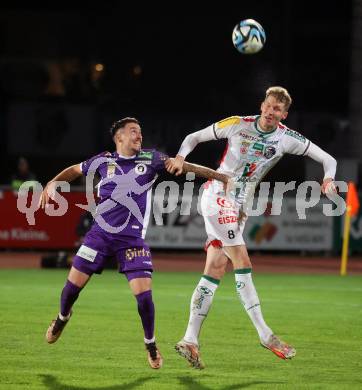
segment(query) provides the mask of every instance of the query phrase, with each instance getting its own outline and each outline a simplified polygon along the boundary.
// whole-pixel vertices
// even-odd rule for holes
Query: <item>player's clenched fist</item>
[[[182,174],[183,170],[184,157],[178,155],[174,158],[168,159],[165,163],[165,165],[166,169],[169,173],[174,174],[177,176],[181,174]]]

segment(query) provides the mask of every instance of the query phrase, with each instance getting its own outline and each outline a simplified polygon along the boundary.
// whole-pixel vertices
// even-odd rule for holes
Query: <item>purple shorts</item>
[[[152,277],[152,256],[149,248],[142,238],[137,237],[125,236],[115,238],[109,236],[102,232],[89,230],[83,242],[73,260],[73,266],[78,270],[89,275],[102,273],[109,258],[116,258],[119,265],[119,272],[126,274],[128,281],[137,277]],[[142,276],[130,276],[140,271],[143,271]]]

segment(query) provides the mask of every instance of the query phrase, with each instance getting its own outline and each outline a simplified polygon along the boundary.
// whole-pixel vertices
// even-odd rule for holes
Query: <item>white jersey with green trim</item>
[[[260,129],[258,125],[258,116],[241,117],[235,116],[223,120],[212,125],[215,139],[228,138],[228,143],[218,170],[228,175],[242,177],[247,181],[252,182],[259,182],[274,165],[282,158],[285,153],[300,155],[305,155],[311,142],[297,132],[288,128],[280,123],[277,128],[269,132],[265,132]]]
[[[230,176],[237,177],[239,183],[244,183],[241,192],[249,192],[246,187],[255,187],[267,173],[285,154],[306,155],[323,164],[326,177],[334,178],[336,167],[336,162],[331,156],[315,145],[298,132],[290,129],[283,124],[279,123],[276,129],[269,132],[262,131],[258,125],[259,116],[233,116],[215,123],[202,130],[188,135],[182,144],[178,154],[185,157],[191,152],[198,143],[217,139],[226,138],[228,142],[219,166],[218,171]],[[222,192],[222,184],[214,180],[212,184],[215,192]]]

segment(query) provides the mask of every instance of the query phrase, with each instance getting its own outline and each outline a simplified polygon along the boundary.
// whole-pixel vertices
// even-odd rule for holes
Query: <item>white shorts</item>
[[[215,240],[218,240],[222,242],[223,246],[227,246],[246,245],[242,236],[246,220],[245,218],[239,222],[239,207],[237,206],[227,198],[222,195],[215,194],[211,186],[203,191],[200,205],[205,224],[205,228],[208,236],[208,242]]]

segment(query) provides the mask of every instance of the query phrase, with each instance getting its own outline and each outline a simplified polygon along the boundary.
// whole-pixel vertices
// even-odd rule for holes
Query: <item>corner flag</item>
[[[348,190],[346,200],[346,212],[344,225],[343,242],[342,253],[340,275],[345,276],[347,272],[348,251],[350,231],[351,219],[352,216],[356,216],[358,213],[360,204],[356,187],[353,182],[348,182]]]

